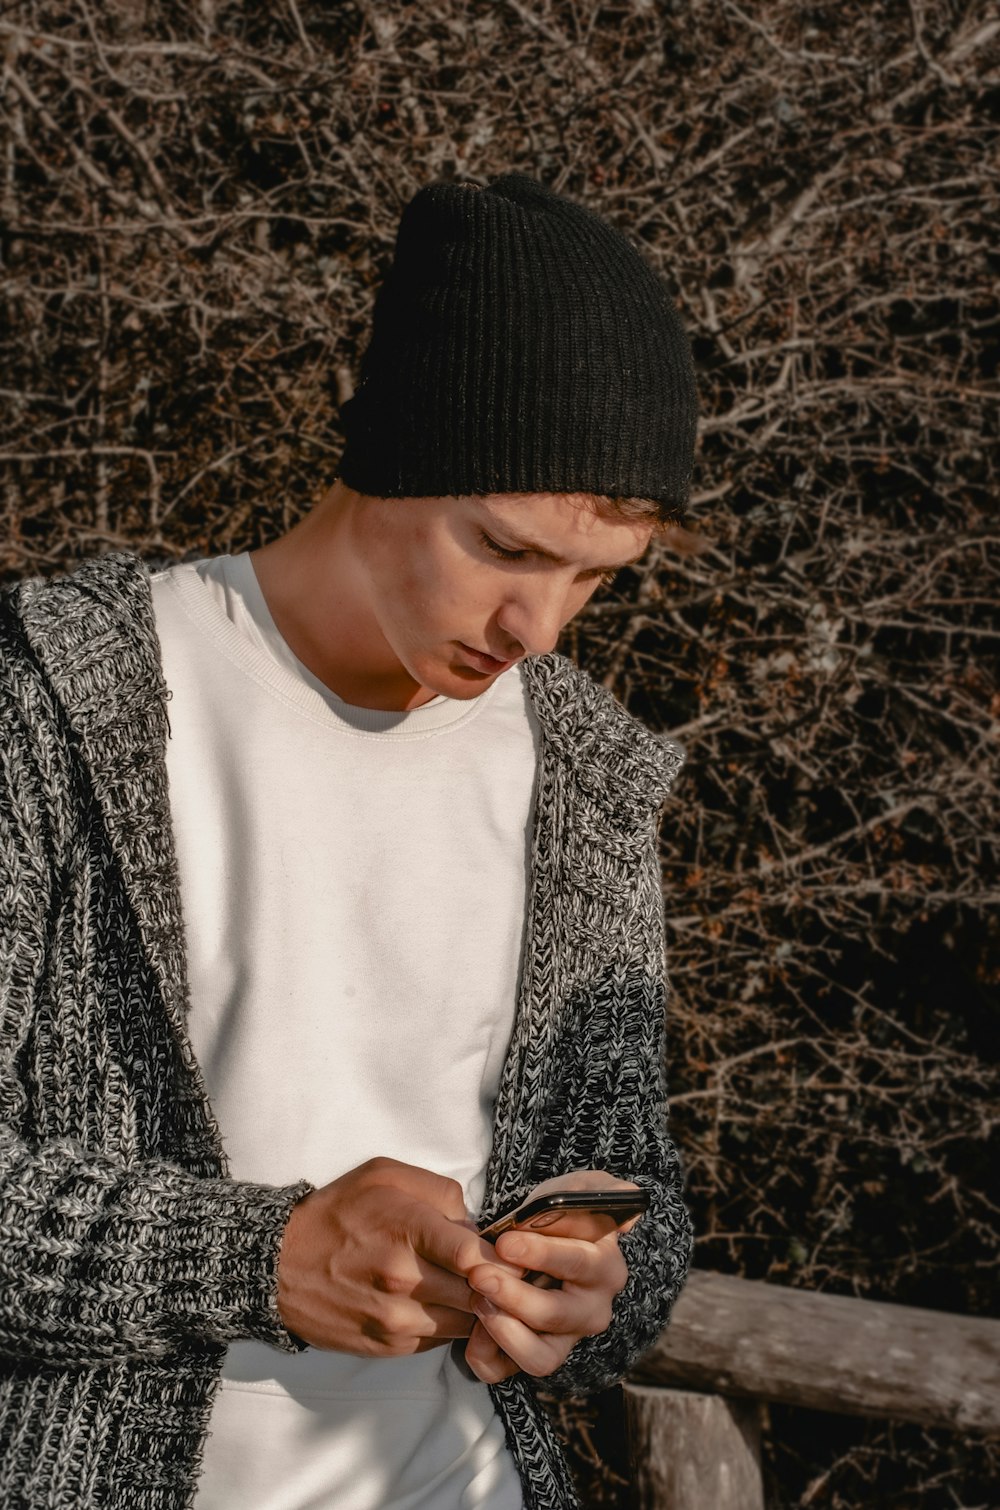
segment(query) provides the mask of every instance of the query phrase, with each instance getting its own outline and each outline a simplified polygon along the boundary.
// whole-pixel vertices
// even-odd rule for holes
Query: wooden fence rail
[[[625,1389],[639,1510],[763,1510],[759,1401],[766,1400],[828,1411],[880,1416],[967,1431],[1000,1431],[1000,1320],[957,1315],[927,1309],[807,1291],[705,1271],[691,1271],[662,1336],[630,1374]]]

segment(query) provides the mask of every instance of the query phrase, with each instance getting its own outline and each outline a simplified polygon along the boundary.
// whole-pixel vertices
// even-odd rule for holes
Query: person
[[[559,1510],[579,1500],[538,1390],[566,1398],[610,1387],[659,1336],[688,1272],[693,1238],[678,1152],[668,1134],[663,1035],[667,988],[657,820],[686,752],[633,718],[608,690],[553,647],[608,574],[640,555],[687,501],[696,427],[695,375],[680,318],[658,276],[623,231],[522,172],[480,181],[434,181],[406,204],[354,394],[341,408],[346,444],[335,483],[293,528],[262,548],[162,565],[116,550],[58,576],[20,580],[0,593],[0,843],[3,849],[0,1110],[0,1502],[8,1506],[234,1509]],[[646,1190],[649,1209],[626,1229],[597,1239],[506,1233],[493,1247],[476,1230],[540,1189],[597,1185]]]

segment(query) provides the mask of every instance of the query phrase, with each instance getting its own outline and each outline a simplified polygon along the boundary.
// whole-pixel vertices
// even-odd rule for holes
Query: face
[[[297,584],[295,594],[277,592],[287,611],[304,620],[305,638],[291,648],[339,695],[360,706],[405,709],[419,706],[439,693],[457,699],[478,697],[508,667],[482,668],[462,645],[507,663],[553,650],[564,626],[581,610],[610,572],[644,553],[652,534],[652,523],[603,518],[571,494],[523,494],[411,499],[372,499],[338,484],[313,513],[282,540],[253,554],[255,567],[264,566],[267,553],[286,545],[285,582]],[[297,563],[287,552],[300,530]],[[266,573],[258,569],[262,589],[271,607]]]
[[[598,516],[591,507],[569,494],[504,494],[456,498],[364,498],[354,493],[347,536],[366,610],[364,636],[367,654],[388,671],[393,661],[400,670],[400,687],[412,683],[412,708],[442,693],[450,698],[476,698],[515,660],[552,651],[562,630],[615,570],[645,553],[653,533],[653,524]],[[481,651],[499,662],[488,668],[467,651]]]

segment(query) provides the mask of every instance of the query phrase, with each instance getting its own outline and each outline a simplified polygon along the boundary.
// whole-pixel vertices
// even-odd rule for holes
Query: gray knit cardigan
[[[170,720],[146,563],[135,554],[115,551],[48,580],[33,577],[0,592],[0,1499],[3,1510],[177,1510],[192,1503],[215,1391],[229,1341],[254,1338],[291,1353],[304,1345],[283,1327],[276,1305],[276,1261],[287,1216],[310,1182],[281,1188],[234,1180],[188,1034],[184,939],[165,761]],[[526,659],[523,669],[543,733],[536,781],[524,958],[514,1026],[498,1092],[482,1219],[491,1219],[541,1179],[578,1167],[603,1167],[650,1190],[651,1209],[620,1243],[631,1273],[606,1333],[580,1341],[559,1371],[539,1381],[523,1374],[490,1388],[532,1510],[559,1510],[579,1504],[566,1463],[535,1390],[579,1397],[617,1382],[663,1329],[689,1268],[693,1226],[682,1198],[683,1170],[668,1131],[663,1056],[666,978],[657,814],[686,755],[679,746],[650,732],[568,658],[552,653]]]

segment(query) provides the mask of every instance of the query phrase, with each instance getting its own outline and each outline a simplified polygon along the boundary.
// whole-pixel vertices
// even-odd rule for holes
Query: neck
[[[277,629],[298,660],[328,688],[350,705],[385,711],[409,711],[432,700],[438,693],[417,683],[399,663],[375,622],[366,598],[364,569],[352,549],[349,513],[340,483],[280,539],[249,552],[258,583]]]

